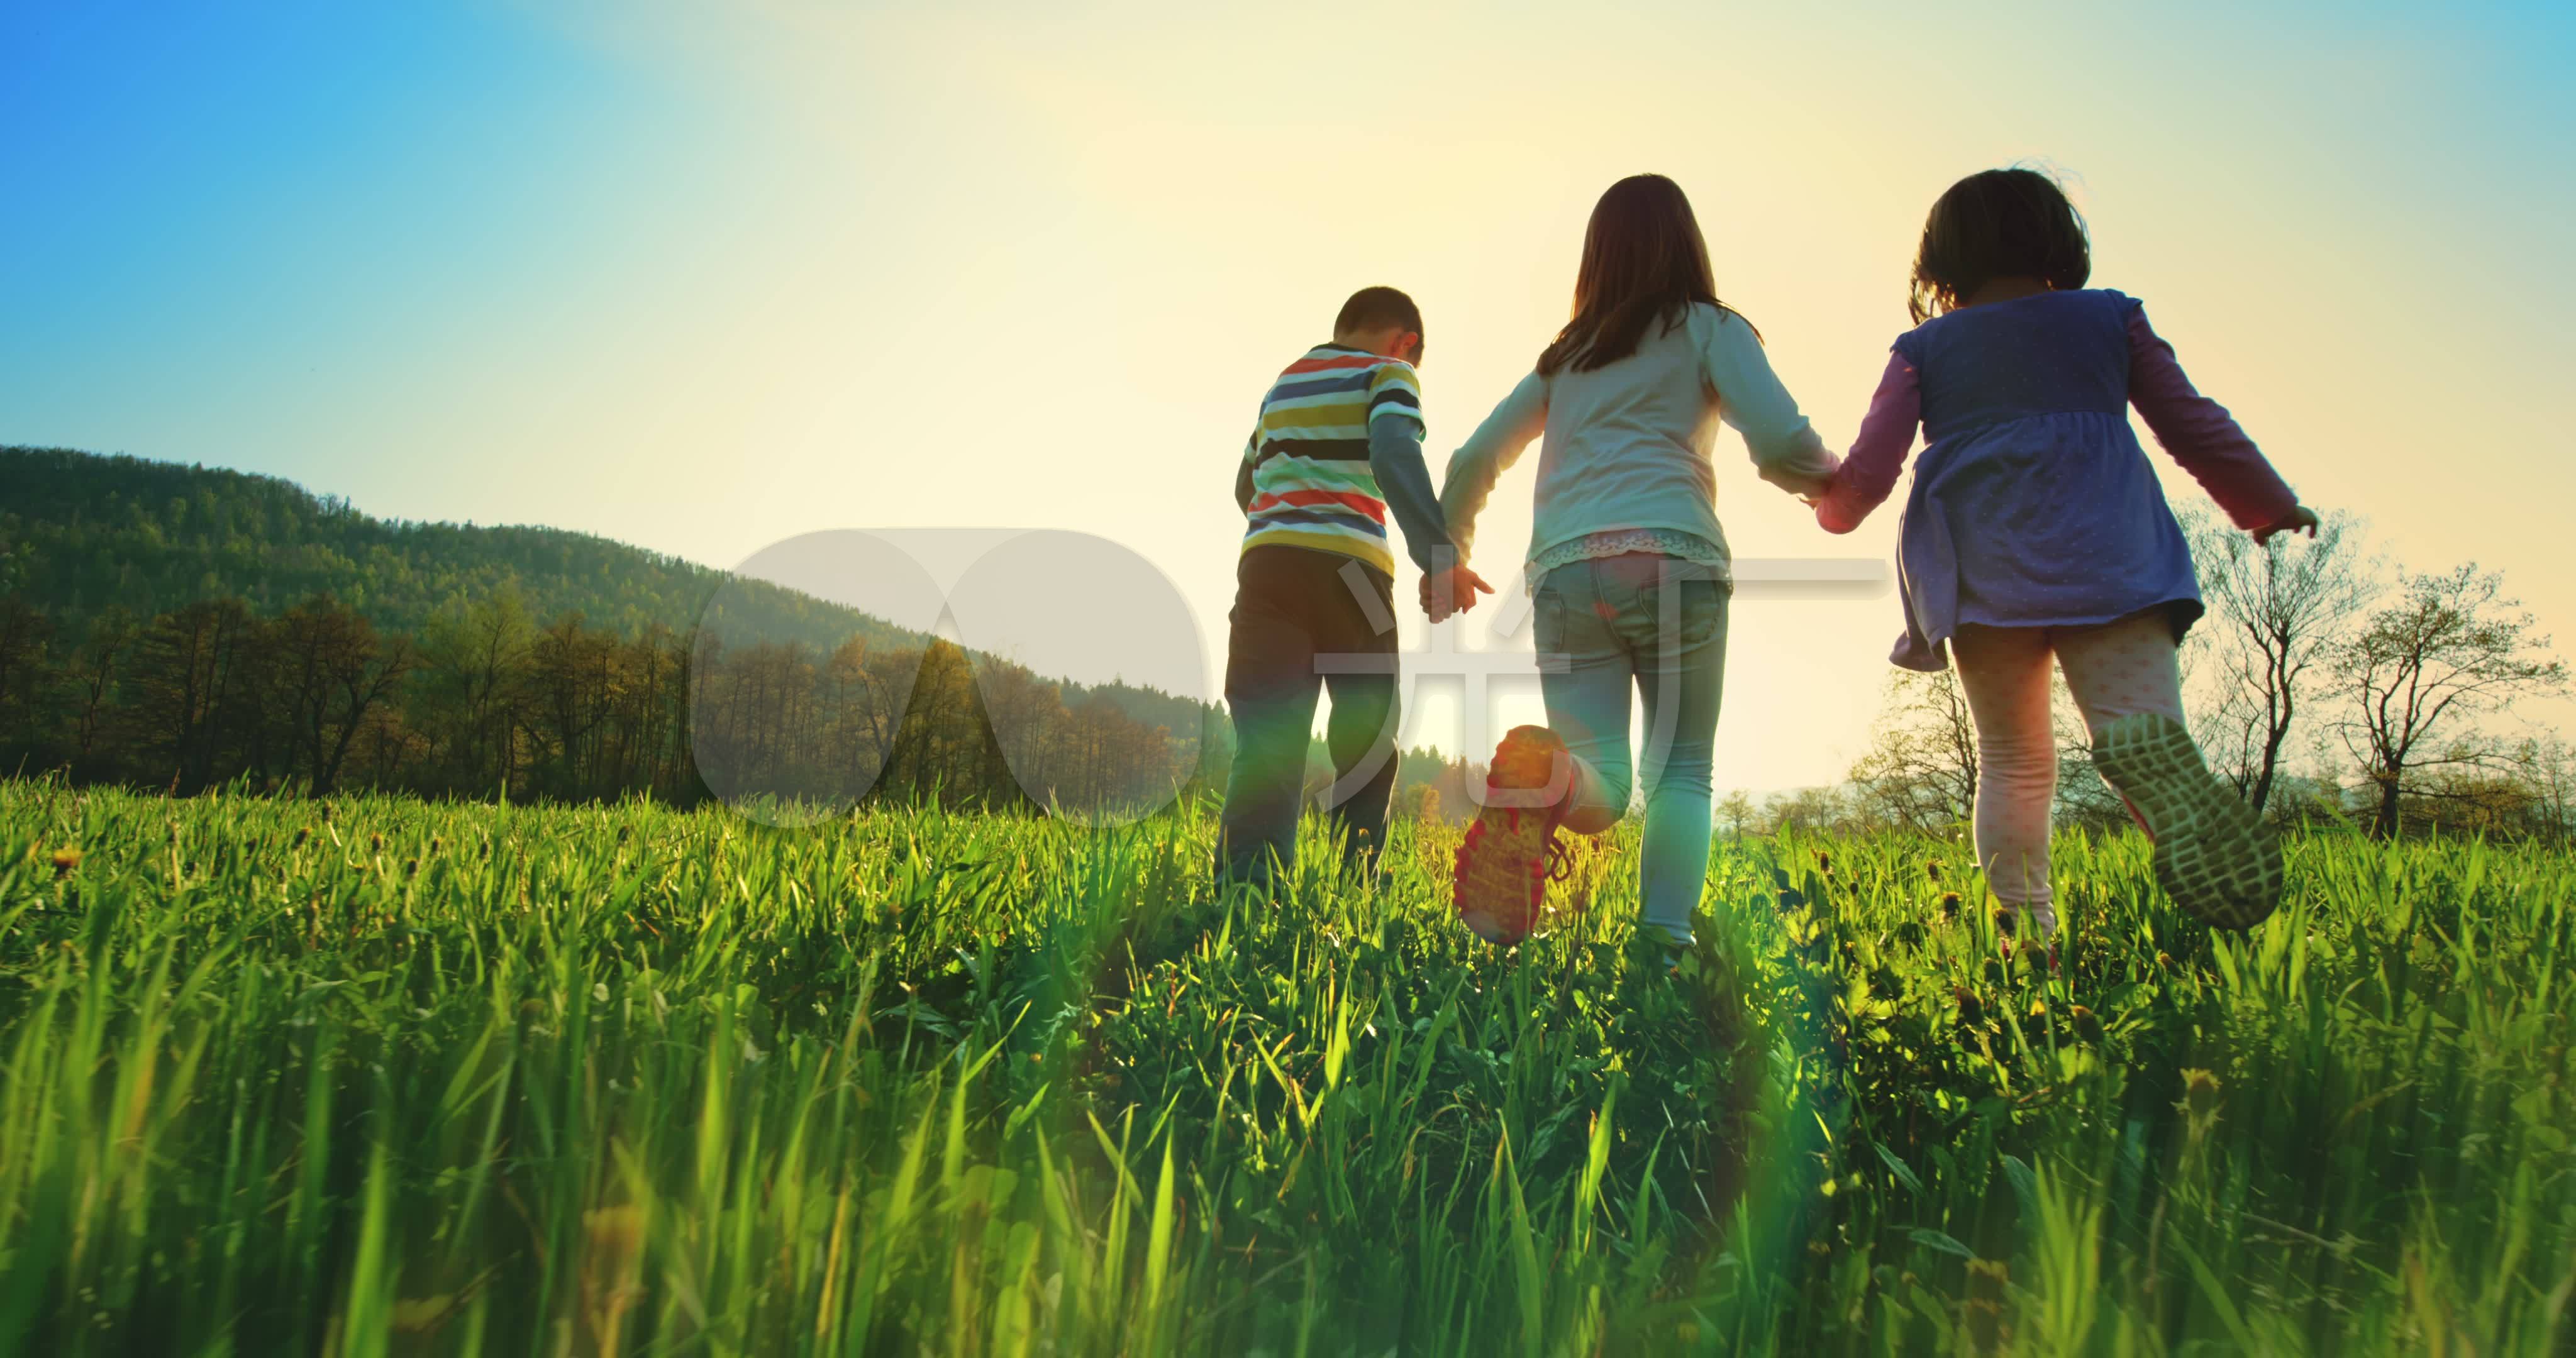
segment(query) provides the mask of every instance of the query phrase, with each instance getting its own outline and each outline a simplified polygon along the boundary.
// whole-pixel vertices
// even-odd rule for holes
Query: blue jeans
[[[1546,572],[1534,597],[1534,628],[1537,651],[1564,664],[1542,664],[1541,683],[1550,725],[1577,762],[1574,800],[1563,824],[1577,833],[1598,834],[1620,821],[1628,808],[1638,766],[1630,746],[1631,685],[1643,699],[1645,816],[1639,873],[1643,923],[1686,945],[1692,938],[1690,917],[1702,894],[1710,852],[1713,741],[1721,701],[1730,586],[1705,567],[1654,554],[1635,553],[1567,564]]]

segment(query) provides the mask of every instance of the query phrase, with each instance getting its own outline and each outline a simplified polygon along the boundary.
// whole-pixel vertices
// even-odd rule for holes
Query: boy
[[[1239,560],[1225,688],[1237,739],[1221,823],[1220,871],[1227,881],[1263,886],[1293,864],[1307,750],[1320,687],[1332,697],[1327,743],[1335,771],[1334,832],[1343,839],[1346,866],[1360,867],[1382,842],[1396,762],[1397,703],[1393,569],[1385,521],[1391,509],[1411,557],[1429,578],[1425,594],[1464,609],[1486,585],[1456,560],[1421,454],[1423,427],[1416,371],[1423,345],[1421,314],[1412,299],[1392,287],[1367,287],[1351,296],[1336,319],[1332,342],[1317,346],[1284,371],[1267,393],[1236,477],[1236,500],[1249,521]]]

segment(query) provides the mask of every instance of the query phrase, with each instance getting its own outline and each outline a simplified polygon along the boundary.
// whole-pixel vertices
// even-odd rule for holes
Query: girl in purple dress
[[[2154,838],[2157,880],[2179,904],[2215,926],[2247,928],[2270,913],[2281,891],[2280,847],[2253,811],[2207,770],[2184,725],[2176,646],[2203,610],[2184,537],[2126,417],[2133,404],[2170,455],[2257,541],[2318,525],[2225,409],[2196,392],[2134,298],[2086,287],[2090,252],[2082,221],[2053,180],[2031,170],[1988,170],[1956,183],[1931,208],[1914,268],[1910,304],[1917,327],[1899,337],[1852,453],[1814,505],[1822,527],[1849,533],[1892,491],[1920,424],[1926,441],[1902,517],[1898,564],[1906,628],[1891,659],[1903,667],[1937,672],[1953,652],[1977,731],[1980,763],[1974,818],[1978,854],[1997,901],[2045,940],[2057,928],[2049,875],[2050,812],[2057,779],[2048,672],[2053,656],[2093,737],[2095,765]]]

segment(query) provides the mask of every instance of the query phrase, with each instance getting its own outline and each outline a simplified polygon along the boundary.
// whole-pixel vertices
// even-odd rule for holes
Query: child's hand
[[[1492,587],[1470,568],[1462,564],[1451,568],[1423,576],[1420,587],[1420,603],[1432,622],[1442,622],[1455,613],[1472,609],[1477,593],[1492,593]]]
[[[2304,532],[2312,539],[2316,536],[2321,521],[2315,511],[2303,505],[2297,505],[2280,519],[2266,526],[2252,530],[2252,536],[2257,545],[2265,545],[2275,534]]]

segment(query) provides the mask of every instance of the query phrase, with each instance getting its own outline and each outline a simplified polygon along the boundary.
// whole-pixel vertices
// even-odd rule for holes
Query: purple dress
[[[2203,611],[2189,547],[2127,416],[2134,399],[2163,443],[2247,527],[2272,522],[2297,502],[2225,411],[2192,391],[2134,299],[2105,289],[2045,293],[1948,312],[1901,336],[1861,439],[1817,513],[1831,531],[1849,531],[1890,489],[1919,419],[1926,442],[1903,513],[1897,562],[1907,628],[1890,659],[1905,668],[1932,672],[1946,667],[1945,644],[1960,626],[2035,627],[2095,625],[2162,607],[2179,638]]]

